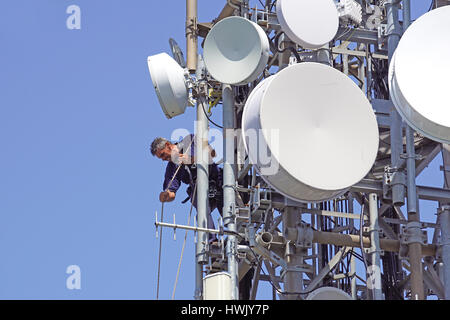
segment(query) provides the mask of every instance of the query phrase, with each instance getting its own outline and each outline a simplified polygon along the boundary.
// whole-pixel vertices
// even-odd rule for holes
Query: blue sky
[[[3,0],[0,5],[0,176],[0,299],[154,299],[156,295],[157,255],[159,240],[155,238],[155,211],[160,211],[159,195],[165,164],[150,155],[147,147],[155,136],[169,137],[175,128],[193,129],[195,113],[191,107],[184,115],[168,120],[164,117],[153,89],[146,64],[147,56],[169,51],[168,38],[175,38],[184,51],[185,1],[107,0]],[[180,229],[177,233],[177,241],[173,241],[172,231],[164,230],[160,297],[170,300],[184,235]],[[194,291],[193,235],[189,234],[176,299],[192,299]],[[209,21],[217,16],[226,1],[199,0],[199,21]],[[178,223],[186,223],[189,204],[179,204],[185,195],[183,189],[175,202],[166,206],[165,216],[171,221],[174,213]],[[419,183],[442,187],[442,176],[438,169],[441,161],[439,156],[419,179]],[[66,289],[66,267],[77,264],[81,269],[81,290]],[[78,5],[81,10],[81,30],[69,30],[66,26],[68,5]],[[413,1],[413,19],[429,8],[429,1]],[[270,298],[267,283],[260,283],[262,290],[258,298]],[[434,221],[433,203],[428,205],[430,218],[425,221]]]

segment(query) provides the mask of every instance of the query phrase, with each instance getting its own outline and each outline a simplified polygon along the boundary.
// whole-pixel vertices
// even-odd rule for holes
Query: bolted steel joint
[[[296,242],[296,246],[298,247],[307,248],[311,248],[312,246],[313,235],[313,231],[310,225],[304,223],[300,223],[298,226],[297,230],[298,230]]]
[[[290,272],[300,272],[304,273],[307,272],[311,272],[311,268],[308,265],[304,264],[298,264],[300,265],[296,265],[282,268],[281,272],[280,273],[280,277],[284,282],[284,279],[287,273]]]
[[[427,244],[427,234],[426,230],[422,230],[423,226],[423,224],[419,222],[408,222],[406,226],[402,226],[401,228],[401,232],[399,236],[400,243],[406,245],[408,245],[412,243],[419,243],[423,245]]]
[[[383,199],[391,199],[394,205],[402,205],[404,204],[406,181],[406,177],[405,172],[397,168],[393,168],[386,165],[384,172],[383,179]],[[393,198],[394,194],[393,189],[397,191],[395,194],[395,199]]]
[[[402,185],[406,186],[406,177],[405,173],[397,168],[386,167],[385,169],[383,182],[389,186]]]
[[[311,248],[312,246],[313,235],[313,231],[310,225],[306,223],[299,223],[298,225],[297,223],[297,228],[285,228],[284,237],[285,235],[286,240],[290,241],[294,243],[296,247],[303,248]]]
[[[385,255],[385,251],[380,249],[376,250],[377,249],[365,248],[364,247],[364,252],[369,255],[370,255],[377,252],[381,255],[379,256],[383,256]]]

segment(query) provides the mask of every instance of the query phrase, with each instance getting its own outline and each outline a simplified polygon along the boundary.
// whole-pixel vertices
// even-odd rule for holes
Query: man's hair
[[[151,144],[150,150],[152,155],[155,156],[157,151],[163,149],[168,141],[170,143],[167,139],[161,137],[156,137]]]

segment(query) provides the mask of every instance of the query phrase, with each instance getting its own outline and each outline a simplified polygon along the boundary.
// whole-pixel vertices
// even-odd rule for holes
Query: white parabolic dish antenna
[[[184,113],[188,103],[188,90],[186,84],[185,71],[175,60],[165,53],[161,53],[153,56],[148,56],[148,65],[152,81],[155,89],[162,109],[167,118],[171,118]]]
[[[242,17],[233,16],[223,19],[215,25],[213,27],[206,37],[204,47],[204,61],[207,69],[213,78],[222,83],[236,85],[249,83],[257,79],[266,66],[269,56],[269,42],[267,36],[262,28],[255,23]]]
[[[338,30],[339,24],[339,14],[334,0],[277,0],[276,8],[278,19],[282,29],[289,38],[304,48],[311,49],[317,49],[323,46],[332,40],[335,36]]]
[[[342,194],[365,177],[372,167],[377,155],[379,137],[377,121],[371,105],[359,87],[347,76],[331,67],[313,62],[306,62],[287,67],[275,75],[264,80],[253,90],[246,103],[242,123],[244,144],[250,159],[262,177],[277,191],[290,198],[305,202],[317,202],[332,199]],[[271,151],[270,164],[266,158],[267,150]],[[254,142],[256,136],[260,135],[258,143]]]
[[[429,12],[417,19],[406,31],[401,39],[390,64],[389,79],[390,93],[395,106],[402,118],[414,129],[430,139],[450,145],[450,101],[448,76],[450,72],[450,6],[445,6]]]
[[[352,297],[342,290],[332,287],[323,287],[315,290],[307,296],[306,300],[353,300]]]

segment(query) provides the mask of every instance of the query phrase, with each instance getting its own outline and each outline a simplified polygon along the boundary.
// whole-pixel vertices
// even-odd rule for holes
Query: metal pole
[[[403,0],[402,7],[403,5],[403,31],[405,32],[410,25],[411,23],[411,5],[410,0]]]
[[[228,17],[233,15],[236,9],[243,1],[241,0],[230,0],[232,1],[227,1],[227,2],[217,18],[215,20],[216,23]]]
[[[392,196],[393,204],[399,206],[404,205],[405,192],[401,177],[403,172],[399,171],[401,159],[400,160],[400,154],[403,150],[402,127],[402,119],[394,107],[391,113],[390,139],[391,145],[391,167],[394,172],[398,176],[392,187]],[[399,8],[398,0],[387,0],[386,4],[387,20],[387,30],[388,52],[389,61],[391,62],[394,53],[398,45],[401,35],[401,28],[399,22],[398,12]]]
[[[407,168],[407,201],[408,221],[412,222],[416,222],[420,221],[418,206],[418,201],[416,185],[416,161],[414,135],[414,130],[408,125],[406,125],[406,148],[407,158],[406,162]],[[423,281],[422,252],[422,247],[420,243],[415,242],[409,244],[409,248],[408,252],[411,266],[411,276],[410,280],[411,284],[411,299],[425,299]],[[403,0],[403,31],[406,31],[410,24],[411,20],[411,13],[410,0]],[[417,228],[411,228],[409,232],[421,233],[421,230]],[[421,234],[417,234],[417,240]]]
[[[349,62],[348,56],[347,54],[343,54],[342,56],[343,72],[344,74],[348,76],[349,74],[349,66],[348,62]]]
[[[206,228],[201,228],[192,226],[175,224],[171,223],[157,222],[155,222],[155,226],[158,227],[165,227],[174,229],[174,231],[177,229],[190,230],[188,231],[203,232],[208,233],[219,234],[236,235],[235,233],[231,232],[228,230],[212,229]]]
[[[369,225],[370,241],[371,245],[369,251],[370,256],[371,260],[371,265],[369,273],[368,285],[372,286],[373,300],[383,300],[381,277],[380,250],[379,228],[378,219],[378,201],[377,194],[371,193],[369,196],[369,213],[370,227]]]
[[[351,280],[351,294],[353,299],[356,300],[357,298],[357,288],[356,267],[356,259],[354,255],[352,254],[350,258],[350,274],[352,275]],[[353,195],[349,192],[348,199],[348,212],[350,213],[354,213],[354,200]],[[353,231],[354,227],[354,223],[353,219],[350,219],[350,225]],[[347,61],[348,63],[348,59],[347,57]]]
[[[192,73],[196,71],[197,67],[198,47],[198,29],[197,24],[198,20],[197,5],[198,7],[197,0],[186,0],[186,30],[185,28],[186,36],[187,62],[187,66],[188,70]]]
[[[318,243],[315,243],[317,250],[317,256],[318,254],[317,263],[318,267],[317,269],[317,273],[320,272],[321,268],[323,268],[325,264],[323,257],[323,254],[322,245]],[[322,231],[322,225],[323,217],[322,215],[318,215],[316,221],[316,230],[321,231]],[[315,208],[319,210],[320,206],[319,204],[315,204]],[[320,282],[320,286],[322,283],[323,282]]]
[[[358,249],[361,245],[359,235],[348,234],[344,234],[333,232],[313,231],[313,243],[326,244],[331,244],[337,246],[357,247]],[[380,239],[380,246],[381,250],[388,252],[394,252],[398,253],[401,245],[399,240],[389,239]],[[423,245],[422,250],[422,256],[434,256],[436,253],[437,246],[432,244],[427,245]],[[366,237],[363,237],[363,248],[370,248],[371,245],[370,238]]]
[[[231,231],[236,232],[235,215],[235,158],[234,141],[235,137],[234,132],[235,125],[234,120],[234,95],[231,86],[224,84],[222,89],[223,109],[223,128],[224,132],[223,141],[223,157],[224,161],[223,168],[223,195],[224,199],[223,216],[224,226]],[[237,250],[237,242],[235,236],[229,235],[227,240],[226,251],[228,267],[228,271],[231,276],[231,288],[232,292],[231,296],[233,301],[239,299],[238,263],[236,258]]]
[[[358,77],[361,81],[361,88],[365,95],[366,94],[367,96],[367,83],[366,70],[366,66],[364,62],[365,58],[363,57],[357,57],[358,61]],[[358,44],[358,50],[361,50],[362,52],[362,49],[366,50],[365,45],[363,44]],[[367,63],[367,70],[369,66]]]
[[[207,107],[207,102],[205,97],[200,97],[197,108],[197,133],[195,137],[196,149],[197,184],[197,216],[198,226],[202,228],[207,228],[207,216],[209,212],[209,200],[208,196],[209,182],[209,166],[208,137],[208,123],[205,115],[203,109]],[[198,235],[198,242],[202,249],[202,253],[206,249],[207,235],[203,232]],[[202,254],[200,261],[207,262],[206,255]]]
[[[442,148],[443,165],[444,181],[444,188],[446,189],[450,189],[450,145],[444,144],[443,143]]]
[[[203,294],[203,265],[196,263],[195,266],[195,278],[196,282],[194,295],[194,299],[197,300],[202,300]]]
[[[196,197],[197,203],[197,223],[199,228],[207,228],[207,216],[209,212],[209,200],[208,196],[209,182],[209,167],[208,132],[208,122],[204,110],[207,106],[207,100],[205,94],[206,90],[200,82],[199,89],[200,87],[197,103],[197,117],[195,139],[195,159],[197,170],[197,193]],[[208,262],[207,249],[208,234],[204,232],[198,232],[197,236],[196,251],[196,298],[198,299],[201,295],[203,290],[202,277],[202,266]],[[197,77],[200,79],[203,72],[204,65],[198,62]]]
[[[415,165],[414,132],[408,125],[406,131],[407,166],[407,197],[408,222],[419,222],[420,220],[419,213],[417,209],[418,200],[415,180],[416,174]],[[416,242],[413,242],[408,245],[409,249],[408,252],[411,268],[411,276],[410,280],[411,284],[411,299],[422,300],[425,298],[424,294],[423,279],[422,256],[422,247],[420,243]],[[417,233],[417,237],[414,238],[419,240],[421,229],[414,227],[408,230],[409,233]],[[408,224],[408,226],[412,226],[412,224]]]
[[[328,44],[326,45],[325,45],[321,48],[317,50],[316,55],[317,62],[328,65],[331,65],[332,63],[332,56],[331,51]]]
[[[367,44],[365,50],[366,48],[366,56],[365,58],[367,62],[367,77],[366,82],[367,82],[365,90],[366,95],[370,102],[371,100],[372,102],[372,80],[373,78],[372,73],[373,68],[372,63],[372,58],[371,60],[369,56],[370,48],[370,44]]]
[[[450,300],[450,205],[445,205],[441,207],[440,217],[441,235],[440,243],[442,250],[442,261],[443,263],[441,271],[442,271],[444,281],[445,297],[446,300]]]
[[[441,204],[441,210],[439,218],[440,223],[441,235],[440,243],[442,250],[442,262],[440,265],[440,271],[439,275],[443,278],[444,282],[445,294],[445,299],[450,301],[450,202]],[[444,188],[450,189],[450,145],[443,144],[442,148],[444,181]]]
[[[301,292],[303,288],[303,272],[296,270],[296,267],[302,265],[303,259],[301,249],[303,248],[297,248],[292,241],[286,241],[285,256],[284,256],[287,266],[283,276],[284,289],[285,292]],[[288,233],[289,228],[297,228],[298,223],[301,221],[301,215],[298,209],[294,207],[286,207],[283,213],[282,220],[283,218],[283,229],[285,238],[289,238]],[[295,300],[298,298],[298,294],[291,294],[282,297],[287,300]]]

